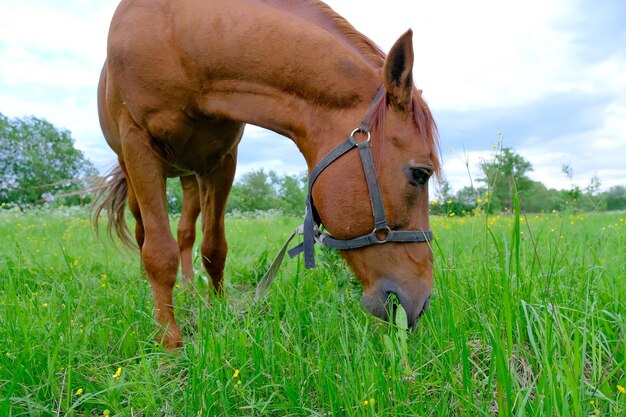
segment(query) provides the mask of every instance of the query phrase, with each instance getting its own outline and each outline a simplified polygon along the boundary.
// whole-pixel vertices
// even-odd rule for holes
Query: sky
[[[532,164],[531,178],[557,189],[587,186],[594,175],[600,178],[603,189],[626,184],[626,3],[622,0],[528,0],[522,1],[488,0],[467,1],[460,0],[425,1],[421,0],[328,0],[328,4],[386,51],[405,30],[413,28],[415,56],[414,81],[423,93],[438,123],[445,177],[456,191],[480,177],[479,162],[493,158],[494,146],[512,147]],[[96,91],[99,73],[106,54],[106,40],[109,23],[118,2],[109,0],[21,0],[0,4],[0,113],[10,117],[37,116],[71,131],[77,147],[103,172],[115,163],[115,156],[108,148],[101,134],[97,118]],[[249,125],[240,146],[237,176],[261,168],[291,175],[303,172],[307,166],[292,141],[260,128]],[[573,176],[570,180],[561,170],[566,163],[572,167]]]

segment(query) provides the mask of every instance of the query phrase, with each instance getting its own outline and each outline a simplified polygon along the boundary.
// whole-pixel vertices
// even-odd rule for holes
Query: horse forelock
[[[440,150],[437,125],[431,112],[428,106],[421,96],[421,94],[418,95],[414,94],[412,104],[413,119],[420,132],[426,140],[426,145],[428,149],[430,158],[433,164],[433,170],[435,175],[439,177],[441,173]]]
[[[433,165],[434,174],[438,177],[441,173],[440,151],[437,126],[433,116],[428,106],[421,96],[414,94],[412,102],[412,118],[415,124],[425,141],[426,147]],[[388,105],[387,95],[385,94],[379,102],[375,104],[370,123],[372,139],[377,145],[374,151],[376,160],[382,160],[384,149],[384,129],[386,112],[389,106]]]

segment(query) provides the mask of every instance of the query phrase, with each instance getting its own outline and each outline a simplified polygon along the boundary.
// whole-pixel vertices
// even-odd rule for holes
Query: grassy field
[[[174,357],[155,344],[151,292],[134,253],[95,238],[86,212],[76,209],[41,210],[24,213],[0,209],[0,390],[0,416],[450,416],[626,416],[626,368],[626,226],[624,213],[590,214],[549,213],[540,215],[449,218],[433,218],[436,279],[431,308],[410,335],[371,316],[360,306],[360,287],[335,252],[318,250],[318,270],[304,270],[301,260],[286,261],[264,304],[252,306],[254,286],[298,220],[277,217],[227,219],[230,252],[226,276],[226,299],[208,298],[201,278],[195,290],[176,287],[177,316],[185,332],[185,348]]]

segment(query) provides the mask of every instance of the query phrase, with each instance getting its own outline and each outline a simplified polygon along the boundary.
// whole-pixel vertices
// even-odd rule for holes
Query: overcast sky
[[[414,30],[415,63],[414,79],[433,111],[440,130],[445,175],[456,191],[469,183],[466,163],[475,179],[481,158],[490,158],[497,141],[515,149],[533,164],[531,177],[555,188],[569,188],[571,183],[560,170],[564,164],[571,164],[574,184],[585,187],[593,175],[600,177],[604,189],[614,185],[626,185],[626,12],[626,0],[532,0],[518,1],[490,0],[464,1],[368,0],[364,1],[330,0],[329,4],[386,51],[408,27]],[[13,117],[35,115],[71,131],[77,147],[103,171],[116,159],[100,134],[96,106],[96,88],[100,69],[105,57],[107,31],[117,0],[21,0],[0,4],[0,113]],[[304,161],[291,141],[259,128],[248,127],[240,148],[238,176],[252,169],[264,168],[294,175],[305,170]]]

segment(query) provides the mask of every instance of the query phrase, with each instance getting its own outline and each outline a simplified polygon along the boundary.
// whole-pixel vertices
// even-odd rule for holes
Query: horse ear
[[[412,102],[413,86],[412,73],[414,58],[412,39],[413,32],[410,29],[398,39],[391,49],[385,61],[383,68],[383,83],[389,95],[390,103],[395,107],[403,111],[408,111]]]

